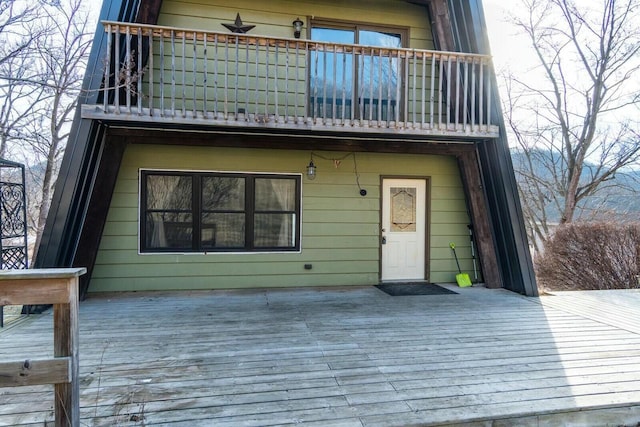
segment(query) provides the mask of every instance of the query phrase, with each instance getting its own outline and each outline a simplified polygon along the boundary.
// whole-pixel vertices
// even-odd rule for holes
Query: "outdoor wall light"
[[[301,33],[304,23],[298,16],[295,21],[294,19],[292,24],[294,29],[294,38],[299,39],[301,35]]]
[[[316,167],[313,162],[313,160],[312,159],[307,167],[307,172],[306,172],[308,180],[314,180],[316,177]]]

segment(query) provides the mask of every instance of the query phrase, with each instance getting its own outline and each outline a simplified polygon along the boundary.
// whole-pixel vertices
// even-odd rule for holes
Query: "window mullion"
[[[247,175],[245,185],[245,248],[252,251],[255,247],[254,240],[254,224],[255,202],[255,177]]]
[[[201,182],[202,174],[192,174],[192,228],[193,232],[192,239],[192,249],[199,252],[202,251],[201,233],[202,219],[202,189]]]

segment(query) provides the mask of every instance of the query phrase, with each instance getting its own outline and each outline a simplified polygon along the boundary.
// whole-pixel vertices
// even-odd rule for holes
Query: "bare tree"
[[[34,157],[33,164],[42,165],[36,199],[37,214],[32,222],[36,236],[35,248],[32,257],[35,257],[49,208],[52,190],[55,182],[75,109],[91,44],[91,39],[88,27],[88,13],[81,0],[64,0],[50,5],[44,9],[44,16],[40,21],[40,25],[49,30],[35,41],[36,59],[39,69],[41,94],[38,106],[34,111],[36,118],[31,125],[29,135],[25,140],[28,149]]]
[[[9,144],[12,139],[20,138],[21,130],[24,123],[30,119],[34,97],[38,99],[39,87],[34,70],[34,65],[31,55],[34,42],[41,34],[39,30],[35,28],[39,17],[36,5],[12,0],[1,0],[0,5],[0,157],[6,157]]]
[[[549,234],[549,216],[557,216],[561,225],[580,217],[585,200],[606,188],[617,185],[614,180],[616,173],[640,160],[640,140],[638,132],[637,110],[632,106],[640,100],[640,4],[635,0],[604,0],[597,2],[576,2],[569,0],[520,0],[526,14],[512,17],[514,23],[528,38],[535,54],[535,66],[525,73],[507,75],[505,105],[508,123],[518,146],[518,161],[514,162],[531,236],[544,240]]]

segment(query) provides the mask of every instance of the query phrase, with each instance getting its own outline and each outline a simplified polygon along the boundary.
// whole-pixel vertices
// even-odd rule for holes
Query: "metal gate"
[[[28,257],[26,211],[25,172],[24,165],[6,160],[0,158],[0,269],[28,269]],[[3,307],[0,305],[0,328],[4,322]]]

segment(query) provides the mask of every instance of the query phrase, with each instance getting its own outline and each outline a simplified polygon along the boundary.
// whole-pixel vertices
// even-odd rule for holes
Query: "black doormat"
[[[418,283],[406,282],[404,283],[389,283],[377,285],[375,287],[392,296],[403,296],[426,295],[458,294],[455,292],[434,284],[428,283]]]

